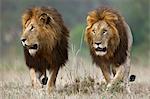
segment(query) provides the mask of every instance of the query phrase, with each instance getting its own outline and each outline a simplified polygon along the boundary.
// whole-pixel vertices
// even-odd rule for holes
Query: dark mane
[[[99,64],[98,60],[99,61],[108,61],[108,60],[114,63],[119,65],[125,62],[127,56],[128,44],[127,31],[124,25],[124,20],[122,16],[116,11],[112,9],[107,7],[102,7],[104,8],[99,8],[90,12],[87,18],[87,26],[88,24],[87,28],[86,33],[87,31],[88,33],[88,29],[92,27],[92,25],[100,20],[104,20],[107,24],[113,28],[117,29],[119,36],[120,40],[119,44],[115,49],[114,47],[115,51],[112,51],[112,49],[110,49],[112,53],[109,54],[101,57],[100,56],[96,56],[94,53],[92,49],[91,50],[91,54],[93,58],[93,61]],[[91,39],[90,38],[88,34],[87,32],[87,37],[86,37],[88,42],[90,42]]]
[[[39,36],[46,36],[44,37],[46,38],[41,40],[44,41],[44,45],[40,45],[43,47],[37,55],[33,57],[34,56],[31,56],[26,48],[24,48],[24,51],[26,63],[29,68],[35,68],[36,71],[38,71],[42,72],[47,69],[51,68],[52,69],[56,67],[64,66],[65,64],[68,59],[68,44],[69,32],[65,25],[64,24],[63,20],[61,16],[58,11],[54,8],[50,7],[34,7],[34,8],[26,10],[23,15],[22,18],[23,32],[25,27],[25,26],[28,20],[30,20],[34,18],[36,20],[37,24],[43,33],[40,33]],[[43,13],[51,17],[53,17],[53,19],[55,22],[55,24],[54,25],[50,25],[54,23],[50,23],[45,25],[46,27],[47,28],[43,29],[44,25],[43,26],[39,26],[42,24],[37,20],[39,20],[39,16]],[[54,33],[53,35],[51,31],[54,31]]]

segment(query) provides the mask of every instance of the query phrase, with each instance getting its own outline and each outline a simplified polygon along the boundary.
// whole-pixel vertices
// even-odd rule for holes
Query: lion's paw
[[[50,94],[54,91],[55,87],[56,86],[51,86],[49,87],[48,88],[48,93]]]
[[[109,83],[106,88],[106,91],[110,91],[111,90],[113,85],[110,83]]]
[[[107,83],[105,79],[103,79],[100,81],[100,85],[106,85]]]

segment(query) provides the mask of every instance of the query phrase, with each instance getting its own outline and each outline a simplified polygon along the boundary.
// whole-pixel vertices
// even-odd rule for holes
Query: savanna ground
[[[46,86],[43,87],[45,88],[33,89],[31,86],[29,72],[24,62],[17,58],[11,63],[1,63],[0,76],[0,99],[150,99],[150,67],[148,66],[138,66],[143,64],[137,63],[132,63],[131,74],[135,74],[137,76],[135,82],[130,83],[131,85],[131,89],[132,93],[130,94],[123,94],[121,90],[119,87],[115,89],[117,91],[110,92],[106,92],[105,89],[105,85],[99,85],[100,81],[102,78],[101,70],[94,65],[89,61],[85,60],[84,57],[80,57],[75,55],[69,56],[72,57],[66,65],[66,66],[60,69],[56,83],[56,89],[49,95],[46,90]]]

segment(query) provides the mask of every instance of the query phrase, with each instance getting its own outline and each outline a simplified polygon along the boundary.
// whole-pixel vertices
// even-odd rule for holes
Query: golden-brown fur
[[[90,12],[89,13],[87,17],[87,25],[85,33],[85,39],[90,49],[90,52],[94,63],[96,63],[101,69],[105,79],[108,85],[107,88],[111,87],[116,83],[121,80],[124,80],[127,88],[128,84],[128,77],[130,69],[130,48],[129,41],[130,41],[128,36],[130,31],[127,28],[126,23],[121,15],[116,11],[110,8],[105,7],[103,8],[99,8]],[[99,52],[96,51],[95,46],[100,46],[101,45],[93,45],[98,42],[101,42],[97,44],[99,44],[100,44],[106,48],[104,49],[99,48],[99,50],[104,50],[103,53]],[[114,76],[115,77],[111,78],[111,72],[113,72]],[[95,53],[100,53],[100,55],[99,55]],[[110,69],[111,67],[112,65],[112,70]],[[106,34],[102,34],[105,33],[106,31]],[[104,52],[105,50],[105,54]]]
[[[22,33],[21,38],[24,48],[24,52],[27,66],[28,66],[30,71],[32,83],[32,84],[35,88],[37,84],[35,73],[37,73],[39,74],[38,78],[40,78],[43,74],[46,78],[46,69],[50,70],[51,76],[48,83],[48,87],[49,91],[54,87],[58,71],[61,66],[65,65],[65,64],[68,59],[68,41],[69,33],[66,27],[65,26],[60,14],[58,12],[56,9],[49,7],[35,7],[31,9],[29,9],[23,14],[22,19],[23,32]]]

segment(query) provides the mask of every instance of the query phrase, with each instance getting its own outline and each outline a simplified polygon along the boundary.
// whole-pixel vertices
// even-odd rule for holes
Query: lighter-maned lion
[[[92,56],[93,62],[100,67],[104,76],[105,80],[107,83],[107,90],[108,90],[114,87],[114,85],[121,81],[125,82],[123,83],[127,92],[130,92],[129,83],[130,61],[130,51],[132,46],[133,38],[132,40],[132,35],[129,27],[122,16],[116,11],[110,8],[104,7],[103,8],[99,8],[90,12],[89,13],[87,17],[87,25],[85,33],[85,39],[89,47],[91,56]],[[131,79],[133,80],[136,78],[135,77],[133,74]]]
[[[32,84],[32,86],[36,88],[38,86],[40,78],[44,75],[44,77],[41,82],[44,86],[47,82],[48,79],[48,90],[50,91],[54,88],[55,84],[55,83],[60,66],[61,67],[65,64],[68,59],[68,41],[69,33],[66,27],[65,26],[61,16],[57,10],[51,7],[35,7],[31,9],[26,10],[22,17],[22,23],[23,29],[21,37],[21,41],[24,49],[24,53],[27,66],[29,67]],[[49,81],[48,78],[46,76],[46,70],[49,70],[50,76]]]

